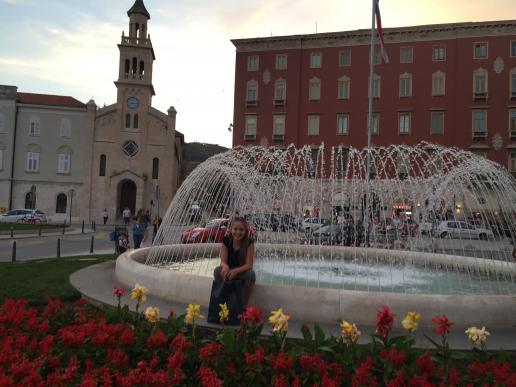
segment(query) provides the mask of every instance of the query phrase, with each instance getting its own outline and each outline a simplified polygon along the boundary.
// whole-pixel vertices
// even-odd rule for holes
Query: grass
[[[38,230],[41,225],[42,230],[51,229],[62,229],[62,225],[50,224],[33,224],[27,223],[29,224],[21,223],[0,223],[0,231],[10,231],[12,226],[15,232],[16,231],[34,230]]]
[[[69,281],[70,275],[79,269],[114,258],[114,255],[88,255],[88,256],[28,261],[22,261],[14,263],[0,263],[0,303],[9,298],[25,298],[33,305],[41,305],[45,304],[48,297],[55,298],[60,298],[66,302],[74,301],[80,297],[80,293],[72,287]]]

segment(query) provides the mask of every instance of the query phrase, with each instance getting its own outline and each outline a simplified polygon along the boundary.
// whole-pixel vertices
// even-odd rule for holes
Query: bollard
[[[59,238],[57,238],[57,258],[60,258],[61,254],[61,239]]]
[[[38,237],[41,237],[42,233],[42,228],[41,223],[38,228]]]
[[[66,219],[63,224],[62,233],[62,235],[65,235],[66,221]]]
[[[10,228],[10,235],[12,239],[14,236],[14,228],[12,225]]]
[[[93,232],[94,227],[94,223],[92,220],[91,225],[91,229]]]
[[[13,241],[12,246],[12,263],[16,262],[16,250],[17,242],[15,241]]]
[[[94,220],[93,225],[93,231],[96,232],[96,223]]]
[[[94,252],[94,237],[92,234],[90,242],[90,254],[93,254]]]
[[[83,219],[82,224],[82,228],[81,233],[84,234],[85,223]]]

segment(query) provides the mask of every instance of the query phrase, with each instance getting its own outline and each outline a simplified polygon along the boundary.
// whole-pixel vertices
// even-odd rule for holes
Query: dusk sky
[[[156,92],[152,105],[165,112],[171,104],[178,110],[177,129],[183,133],[187,142],[198,141],[231,146],[231,134],[226,130],[233,117],[233,101],[235,49],[229,39],[263,36],[314,33],[316,24],[319,32],[350,30],[370,27],[371,2],[367,0],[300,0],[296,1],[286,0],[145,0],[145,4],[152,17],[148,28],[156,54],[153,82]],[[70,95],[86,103],[92,97],[99,106],[115,102],[116,90],[113,81],[117,79],[119,54],[117,46],[123,30],[128,31],[128,18],[125,12],[134,4],[132,0],[0,0],[0,84],[14,85],[24,92]],[[381,0],[381,8],[384,27],[455,22],[516,19],[514,0]]]

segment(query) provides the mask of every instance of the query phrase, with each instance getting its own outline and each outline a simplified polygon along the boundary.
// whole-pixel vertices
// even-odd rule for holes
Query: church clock
[[[128,108],[133,109],[137,109],[139,106],[139,100],[137,98],[133,97],[132,97],[127,100],[127,104]]]

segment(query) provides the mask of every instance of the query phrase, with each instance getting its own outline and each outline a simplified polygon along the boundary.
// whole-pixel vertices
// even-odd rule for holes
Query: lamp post
[[[68,192],[68,194],[70,198],[70,203],[69,220],[69,224],[71,225],[73,203],[73,198],[75,194],[75,190],[74,189],[70,189]]]

